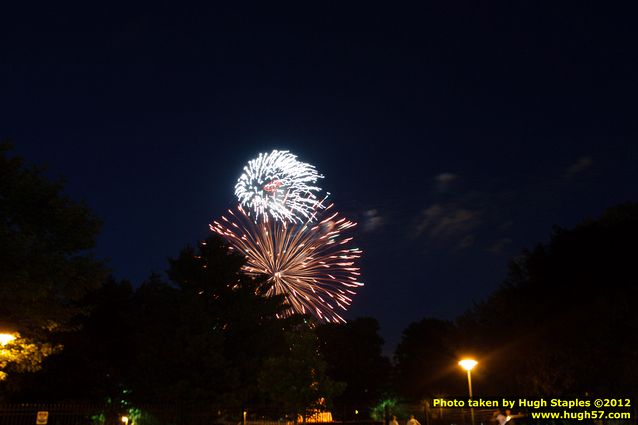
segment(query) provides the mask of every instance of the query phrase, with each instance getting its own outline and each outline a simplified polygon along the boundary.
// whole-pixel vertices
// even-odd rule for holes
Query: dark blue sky
[[[234,204],[233,186],[245,162],[263,150],[288,149],[319,168],[338,208],[361,224],[355,237],[364,250],[363,273],[365,284],[346,317],[369,315],[379,319],[384,337],[393,346],[407,323],[429,316],[451,319],[491,292],[503,279],[508,258],[548,238],[552,225],[571,226],[617,203],[638,199],[636,104],[637,73],[633,12],[600,4],[484,4],[468,1],[407,8],[393,5],[305,3],[294,6],[246,6],[138,4],[122,8],[84,3],[67,10],[57,4],[23,10],[1,9],[0,136],[14,139],[17,153],[36,163],[46,163],[52,176],[66,176],[69,195],[86,201],[105,222],[96,253],[109,261],[115,276],[139,283],[153,270],[164,271],[167,257],[208,235],[208,223]]]

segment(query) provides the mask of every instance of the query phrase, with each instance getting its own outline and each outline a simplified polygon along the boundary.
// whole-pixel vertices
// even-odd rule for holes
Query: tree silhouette
[[[468,335],[472,333],[474,346],[481,346],[486,355],[483,367],[489,371],[490,383],[501,392],[543,394],[632,393],[638,383],[638,370],[634,358],[638,350],[638,319],[635,313],[638,299],[638,280],[635,267],[637,257],[632,247],[638,235],[638,204],[623,204],[605,211],[599,218],[586,221],[572,229],[556,228],[549,243],[538,246],[510,262],[508,278],[500,288],[458,322]]]
[[[320,343],[320,350],[328,365],[327,374],[334,380],[346,383],[346,387],[342,394],[335,399],[335,404],[339,406],[357,407],[362,409],[373,406],[390,387],[390,364],[388,359],[382,355],[383,340],[379,335],[379,325],[375,318],[358,318],[343,324],[324,324],[316,328]]]
[[[429,318],[410,324],[403,332],[402,339],[396,349],[394,358],[395,364],[394,384],[398,394],[411,401],[419,401],[425,398],[437,396],[444,394],[463,394],[462,389],[463,380],[458,378],[457,355],[453,349],[454,327],[451,322]]]
[[[91,253],[100,225],[99,221],[86,206],[75,202],[63,194],[63,183],[52,182],[43,175],[43,169],[27,165],[21,157],[11,156],[9,145],[3,143],[0,147],[0,332],[17,332],[22,339],[18,343],[42,348],[34,353],[30,367],[22,367],[21,370],[36,370],[43,357],[42,352],[53,346],[49,343],[53,333],[71,329],[70,320],[83,310],[76,303],[89,291],[96,288],[104,281],[106,270],[103,264],[95,259]],[[10,371],[12,361],[6,366]]]
[[[279,355],[266,359],[259,373],[259,384],[262,392],[268,396],[268,400],[282,407],[284,413],[292,414],[296,421],[300,414],[303,420],[308,416],[327,407],[327,401],[338,395],[343,389],[345,385],[334,381],[326,375],[326,363],[319,352],[317,337],[310,327],[305,324],[299,324],[294,331],[287,334],[286,339],[286,350]]]

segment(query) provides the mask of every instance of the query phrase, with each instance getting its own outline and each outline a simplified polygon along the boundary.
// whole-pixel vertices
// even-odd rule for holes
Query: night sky
[[[263,1],[261,6],[175,5],[159,2],[117,8],[109,3],[85,2],[66,9],[57,2],[15,10],[0,9],[0,138],[12,138],[16,152],[32,163],[47,164],[49,176],[67,178],[67,194],[88,204],[105,222],[95,253],[109,262],[115,276],[139,284],[153,271],[164,272],[167,257],[209,235],[208,223],[234,205],[233,187],[246,161],[265,151],[286,148],[317,167],[338,209],[361,224],[354,236],[363,251],[363,287],[346,317],[373,316],[378,318],[390,350],[407,324],[425,317],[454,318],[495,289],[505,276],[507,261],[525,248],[548,240],[553,225],[569,227],[622,201],[638,201],[637,58],[634,12],[608,4],[553,2],[484,2],[421,2],[419,8],[394,4],[303,2],[285,6]]]

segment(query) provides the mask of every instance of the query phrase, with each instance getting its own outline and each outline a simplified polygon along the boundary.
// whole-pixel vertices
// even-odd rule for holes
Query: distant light
[[[128,424],[129,420],[130,419],[126,416],[122,416],[121,418],[121,422],[125,424]]]
[[[4,346],[10,342],[16,339],[16,335],[15,334],[5,333],[0,333],[0,346]]]
[[[359,411],[357,410],[355,410],[355,415],[358,415],[359,413]]]
[[[464,369],[468,371],[470,371],[479,363],[475,360],[471,359],[464,359],[458,362],[458,364]]]

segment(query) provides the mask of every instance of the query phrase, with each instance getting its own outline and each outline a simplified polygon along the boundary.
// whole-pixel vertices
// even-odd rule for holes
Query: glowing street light
[[[16,335],[15,334],[7,333],[0,333],[0,346],[4,346],[16,339]]]
[[[457,363],[463,368],[463,369],[467,371],[468,384],[469,394],[469,398],[471,399],[473,395],[472,394],[471,371],[478,363],[475,359],[463,359]],[[475,423],[474,412],[473,408],[471,408],[471,419],[472,425]]]
[[[470,359],[465,359],[460,361],[459,360],[459,365],[464,369],[469,371],[475,367],[478,363],[476,360]]]

